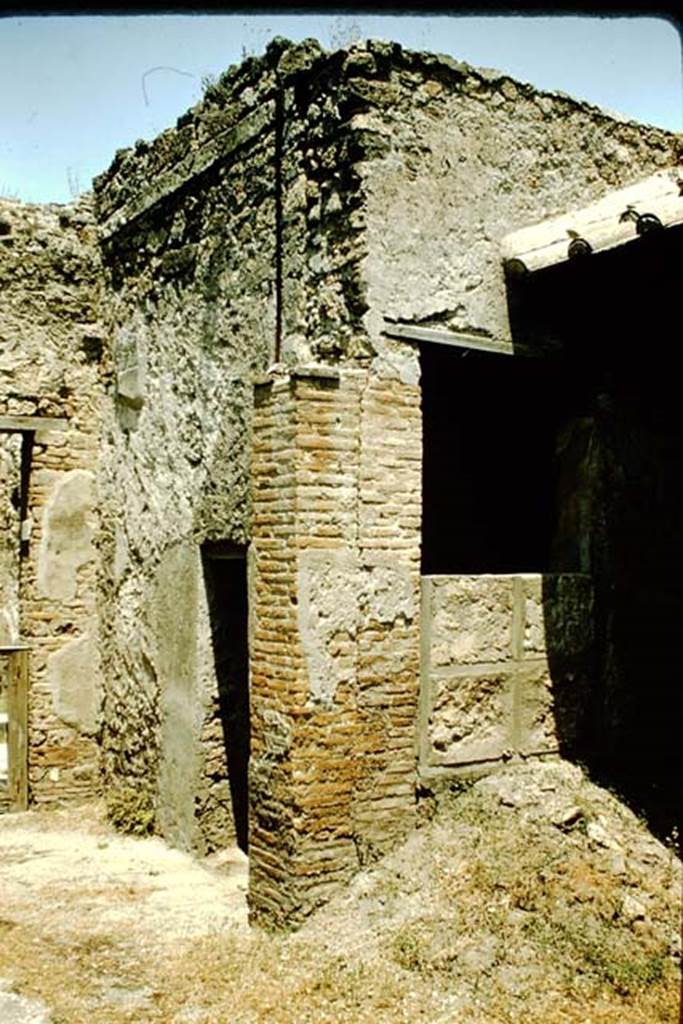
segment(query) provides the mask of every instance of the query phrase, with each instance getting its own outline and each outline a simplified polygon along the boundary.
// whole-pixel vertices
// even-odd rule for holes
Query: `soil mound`
[[[415,1024],[671,1024],[679,1018],[681,864],[673,847],[659,842],[615,796],[590,782],[578,767],[559,761],[510,767],[432,801],[422,826],[396,852],[358,874],[350,885],[294,934],[273,935],[245,927],[245,867],[236,850],[198,862],[154,839],[133,839],[115,834],[95,809],[0,817],[0,991],[18,1014],[20,1001],[53,1024],[119,1024],[146,1021],[191,1024]]]

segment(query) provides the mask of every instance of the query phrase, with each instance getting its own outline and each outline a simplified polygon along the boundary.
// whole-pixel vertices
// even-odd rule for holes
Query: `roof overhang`
[[[566,261],[611,249],[637,239],[650,232],[683,224],[683,173],[674,167],[659,172],[632,186],[611,192],[593,204],[515,231],[504,237],[501,244],[503,263],[507,273],[513,275],[526,274]]]

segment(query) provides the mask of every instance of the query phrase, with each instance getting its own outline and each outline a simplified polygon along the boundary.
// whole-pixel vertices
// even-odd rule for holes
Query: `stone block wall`
[[[372,379],[365,370],[344,369],[338,374],[328,371],[300,370],[257,387],[252,468],[251,684],[252,752],[250,767],[250,904],[253,918],[295,922],[326,898],[364,862],[386,850],[412,827],[415,813],[415,717],[418,691],[419,595],[420,420],[418,390],[395,381]]]
[[[0,286],[4,298],[0,312],[0,416],[62,417],[66,428],[4,435],[4,485],[0,486],[1,518],[11,529],[3,548],[6,640],[21,640],[30,647],[29,708],[29,797],[32,803],[50,803],[89,796],[99,791],[99,759],[98,744],[101,679],[99,666],[96,611],[97,542],[98,520],[95,477],[99,453],[102,379],[107,367],[103,333],[98,317],[99,265],[92,212],[88,197],[70,206],[29,206],[7,201],[0,203]],[[19,543],[19,510],[24,514],[24,542]]]
[[[451,775],[472,772],[510,758],[576,752],[583,737],[582,717],[588,707],[593,665],[593,592],[590,577],[578,574],[521,574],[517,575],[431,576],[422,577],[422,647],[419,754],[421,779],[427,782]]]

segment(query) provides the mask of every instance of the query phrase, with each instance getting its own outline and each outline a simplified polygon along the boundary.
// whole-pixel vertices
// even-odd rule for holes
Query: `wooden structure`
[[[0,419],[0,433],[24,432],[33,432],[41,430],[65,430],[68,425],[68,419],[61,417],[55,417],[8,415],[2,415]]]
[[[578,258],[613,248],[638,238],[651,231],[683,224],[683,173],[670,168],[629,187],[613,191],[593,204],[515,231],[504,237],[501,244],[503,261],[506,272],[513,275],[533,272],[573,258]]]
[[[27,740],[28,718],[28,678],[29,650],[24,644],[0,645],[0,659],[6,662],[4,675],[7,681],[6,711],[7,723],[8,781],[6,803],[9,811],[25,811],[28,805],[28,784],[27,767],[28,755]]]

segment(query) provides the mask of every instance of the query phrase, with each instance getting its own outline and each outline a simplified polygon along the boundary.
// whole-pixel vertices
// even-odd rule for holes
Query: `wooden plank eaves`
[[[532,272],[571,259],[569,248],[572,242],[579,240],[589,246],[584,250],[596,253],[636,240],[647,225],[642,219],[644,215],[655,216],[663,229],[683,224],[683,174],[673,167],[659,172],[635,185],[611,192],[600,200],[587,206],[512,232],[501,240],[501,254],[506,271],[513,274]]]

